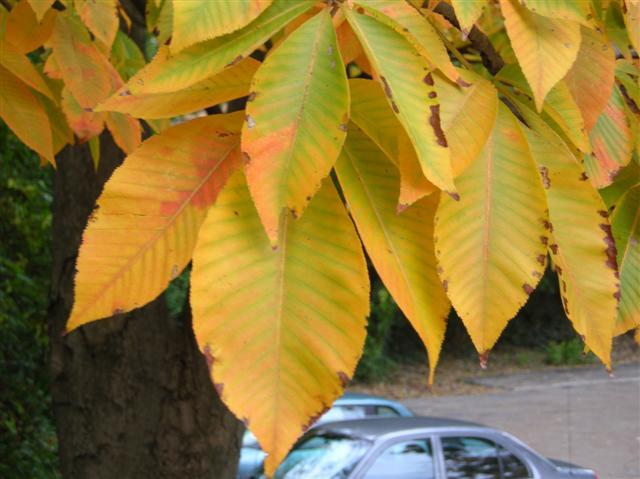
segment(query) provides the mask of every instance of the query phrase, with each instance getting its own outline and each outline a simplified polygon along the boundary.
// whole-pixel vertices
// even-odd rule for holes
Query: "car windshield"
[[[298,443],[282,463],[276,472],[274,479],[306,479],[315,478],[338,479],[346,478],[358,463],[371,445],[367,440],[340,435],[324,433],[312,436]]]

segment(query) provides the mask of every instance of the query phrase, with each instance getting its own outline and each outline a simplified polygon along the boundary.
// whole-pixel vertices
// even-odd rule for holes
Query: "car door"
[[[441,456],[443,479],[535,479],[539,477],[534,466],[528,459],[506,443],[488,434],[470,431],[466,432],[440,434],[437,440],[437,451]]]
[[[359,479],[440,479],[438,457],[434,450],[432,435],[423,435],[414,437],[403,437],[391,439],[376,445],[363,461],[351,477]]]

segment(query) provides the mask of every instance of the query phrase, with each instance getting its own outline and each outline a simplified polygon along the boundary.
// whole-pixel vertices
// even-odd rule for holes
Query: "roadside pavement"
[[[486,394],[433,397],[425,396],[402,401],[418,414],[458,418],[482,423],[511,433],[545,456],[568,461],[596,470],[601,479],[640,479],[640,362],[617,366],[614,377],[610,378],[601,367],[577,368],[475,378],[469,381],[499,390]]]

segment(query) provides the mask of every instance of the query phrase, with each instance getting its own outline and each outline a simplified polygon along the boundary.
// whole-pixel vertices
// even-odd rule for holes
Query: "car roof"
[[[337,434],[374,440],[383,435],[427,429],[470,428],[476,429],[481,428],[489,432],[493,430],[482,424],[448,418],[432,417],[385,417],[383,418],[371,417],[372,418],[333,422],[317,426],[313,430],[315,434],[321,434],[326,433],[333,434]]]

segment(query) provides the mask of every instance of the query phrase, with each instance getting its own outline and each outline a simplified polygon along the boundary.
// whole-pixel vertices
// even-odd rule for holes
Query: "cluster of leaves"
[[[0,390],[0,477],[11,479],[25,478],[48,479],[57,477],[57,460],[55,431],[52,423],[47,362],[48,338],[45,320],[50,272],[49,232],[51,220],[51,171],[37,168],[38,158],[13,136],[5,125],[0,125],[1,162],[0,167],[0,207],[3,217],[0,227],[0,313],[0,376],[2,383]]]
[[[141,306],[154,298],[193,260],[190,295],[196,338],[209,363],[214,384],[230,409],[247,423],[269,455],[265,471],[272,472],[296,439],[342,391],[361,354],[369,305],[369,283],[363,246],[385,285],[426,346],[433,380],[451,304],[461,317],[483,362],[504,328],[536,288],[550,258],[560,282],[565,312],[589,349],[609,368],[612,337],[640,325],[640,201],[638,136],[640,0],[502,0],[496,1],[336,0],[148,1],[146,22],[160,46],[152,61],[136,72],[144,57],[117,27],[130,21],[116,1],[68,1],[22,0],[0,18],[2,86],[0,115],[22,140],[49,161],[74,133],[78,141],[94,141],[105,125],[129,156],[108,182],[83,237],[77,268],[75,302],[67,329]],[[204,116],[168,128],[166,120],[247,96],[244,112]],[[160,133],[140,145],[140,118]],[[250,56],[260,50],[267,53],[263,63]],[[25,55],[35,51],[35,66]]]

